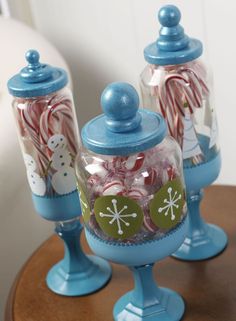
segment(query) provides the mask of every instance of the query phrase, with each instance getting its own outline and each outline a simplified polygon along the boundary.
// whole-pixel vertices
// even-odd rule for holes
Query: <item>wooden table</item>
[[[226,231],[229,237],[229,244],[227,249],[219,256],[211,260],[194,263],[183,262],[168,258],[155,266],[155,275],[159,284],[176,290],[183,296],[186,302],[186,312],[183,320],[190,321],[236,321],[236,205],[234,201],[236,197],[236,187],[214,186],[205,190],[205,197],[202,203],[202,211],[207,220],[220,226]],[[45,278],[50,267],[63,257],[63,246],[58,237],[52,236],[31,256],[17,277],[9,295],[5,313],[5,321],[111,321],[113,305],[119,297],[132,288],[133,284],[131,273],[126,267],[113,265],[113,277],[109,284],[102,290],[92,295],[74,298],[63,297],[53,293],[46,287]],[[82,241],[86,250],[89,251],[83,236]]]

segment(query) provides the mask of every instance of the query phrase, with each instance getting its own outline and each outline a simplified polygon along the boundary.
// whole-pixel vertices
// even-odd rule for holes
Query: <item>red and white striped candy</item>
[[[145,173],[144,180],[144,185],[155,185],[157,183],[158,175],[156,169],[152,167],[151,167],[147,169],[147,171],[142,174],[144,175]]]
[[[144,184],[147,185],[153,185],[157,182],[158,174],[156,170],[157,169],[152,168],[148,168],[147,170],[148,176],[144,177]]]
[[[124,185],[122,181],[118,180],[114,180],[110,182],[109,182],[104,185],[102,194],[105,196],[108,195],[124,195],[126,190]]]
[[[33,110],[30,109],[31,104],[29,103],[24,110],[22,108],[21,112],[22,122],[22,126],[26,129],[29,136],[37,152],[37,158],[40,171],[41,174],[43,174],[49,162],[49,158],[48,157],[42,149],[42,147],[40,141],[38,131],[39,133],[39,126],[37,122],[38,120],[33,112],[35,110],[31,109]]]
[[[128,191],[127,196],[134,200],[138,201],[144,199],[142,198],[148,195],[148,194],[147,190],[145,188],[139,187],[133,187]]]
[[[173,166],[169,166],[167,169],[167,173],[169,180],[171,180],[175,179],[176,175],[176,171],[174,167]]]
[[[162,178],[163,184],[165,184],[167,182],[175,179],[177,175],[176,176],[176,171],[174,167],[171,165],[170,165],[163,171]]]
[[[134,179],[134,184],[137,185],[155,185],[157,182],[158,177],[158,173],[157,173],[156,169],[152,168],[148,168],[146,171],[142,172],[142,176],[141,174],[140,177]]]
[[[138,154],[132,155],[127,158],[124,165],[126,170],[130,171],[132,172],[137,171],[143,166],[145,158],[145,154],[144,153],[140,153]]]
[[[148,210],[145,210],[144,213],[144,225],[148,231],[152,232],[156,232],[159,229],[152,221]]]
[[[115,157],[111,159],[110,159],[104,163],[104,168],[113,173],[122,176],[126,175],[125,174],[126,170],[123,164],[125,159],[123,158],[125,157]]]
[[[74,127],[73,112],[71,102],[63,96],[58,96],[56,95],[49,101],[46,110],[42,114],[40,118],[40,128],[39,132],[41,140],[46,145],[48,140],[53,134],[58,133],[63,134],[67,138],[69,149],[73,155],[77,155],[78,147],[76,135],[74,131]]]
[[[101,179],[105,179],[108,174],[108,170],[104,168],[105,167],[101,164],[99,164],[95,162],[94,162],[90,164],[89,163],[86,167],[86,169],[90,174],[94,175],[95,174]]]
[[[96,175],[93,175],[89,177],[87,181],[88,188],[92,190],[92,193],[96,196],[101,195],[102,193],[103,188],[102,185],[101,179],[100,177]]]
[[[101,180],[99,176],[95,175],[92,175],[88,178],[87,182],[89,187],[93,187],[93,185],[95,185],[99,184]]]

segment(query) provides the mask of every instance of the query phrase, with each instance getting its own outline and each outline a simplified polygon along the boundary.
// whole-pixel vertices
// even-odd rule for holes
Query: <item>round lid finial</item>
[[[68,80],[67,74],[62,68],[54,67],[44,63],[39,63],[40,56],[38,51],[33,49],[29,49],[25,54],[25,58],[27,62],[27,66],[20,70],[21,71],[9,79],[8,84],[8,89],[10,93],[14,96],[19,97],[34,97],[43,96],[51,93],[61,89],[67,84]]]
[[[161,25],[165,27],[173,27],[178,25],[180,21],[181,17],[181,13],[179,9],[176,6],[172,5],[167,5],[163,7],[162,7],[159,12],[158,14],[158,18]]]
[[[33,50],[28,50],[25,55],[25,57],[28,62],[32,67],[33,68],[34,66],[38,66],[39,64],[39,60],[40,56],[38,52],[39,51]]]
[[[187,35],[185,35],[183,27],[179,25],[181,14],[179,10],[176,6],[172,5],[166,5],[159,10],[158,17],[159,21],[162,26],[160,30],[160,35],[157,40],[157,44],[158,48],[164,51],[171,51],[169,52],[185,49],[189,43],[189,39]]]
[[[101,105],[103,110],[106,117],[106,123],[107,129],[113,132],[125,132],[130,131],[138,127],[141,121],[141,116],[138,111],[139,105],[139,98],[137,93],[134,87],[127,83],[121,82],[115,82],[117,83],[112,83],[105,88],[101,96]]]
[[[106,155],[125,155],[125,156],[143,151],[153,147],[162,141],[166,134],[166,125],[164,119],[160,114],[142,109],[139,110],[139,97],[134,87],[127,83],[121,82],[115,82],[117,83],[112,83],[105,88],[101,96],[101,105],[104,113],[92,119],[87,123],[84,126],[81,131],[81,135],[84,146],[95,153]]]
[[[20,75],[23,81],[27,82],[28,83],[34,83],[41,82],[48,79],[52,76],[53,70],[54,69],[50,66],[39,62],[40,55],[39,55],[38,51],[31,49],[26,52],[25,57],[28,63],[28,65],[21,70]]]
[[[144,56],[147,62],[151,64],[162,65],[170,65],[181,64],[195,59],[199,57],[202,53],[202,45],[200,41],[194,38],[190,38],[184,33],[184,29],[180,24],[181,16],[181,12],[176,6],[172,5],[165,5],[159,10],[158,15],[158,19],[161,26],[158,39],[153,43],[149,44],[144,50]]]

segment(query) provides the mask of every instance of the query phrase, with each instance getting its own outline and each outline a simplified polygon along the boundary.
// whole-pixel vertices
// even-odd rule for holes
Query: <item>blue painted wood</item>
[[[52,197],[39,196],[32,193],[32,198],[35,210],[41,216],[45,219],[56,222],[57,221],[67,221],[77,217],[81,215],[81,209],[79,195],[77,189],[71,193],[64,195],[60,195]]]
[[[162,259],[172,253],[183,241],[187,231],[188,225],[188,218],[186,217],[177,227],[165,235],[161,239],[143,242],[144,243],[123,244],[106,241],[99,238],[89,229],[85,228],[86,238],[91,249],[98,255],[104,258],[119,264],[125,264],[130,268],[134,276],[135,285],[134,289],[123,296],[116,302],[113,312],[114,320],[119,321],[146,321],[178,321],[182,318],[185,308],[183,300],[177,293],[172,290],[158,287],[153,278],[152,270],[153,266],[152,262]]]
[[[101,103],[104,113],[88,122],[82,129],[81,134],[83,143],[86,148],[98,154],[111,155],[127,155],[146,150],[153,147],[162,141],[166,135],[166,124],[163,118],[160,114],[145,110],[138,111],[139,103],[138,95],[135,89],[129,84],[120,82],[116,82],[107,86],[103,92],[101,98]]]
[[[79,221],[77,220],[69,224],[71,225],[65,229],[61,227],[56,227],[56,232],[63,241],[64,242],[65,254],[63,259],[51,268],[47,275],[47,279],[46,279],[48,287],[55,293],[66,296],[80,296],[95,292],[106,285],[109,280],[110,280],[112,271],[109,263],[103,259],[92,255],[85,255],[81,247],[80,240],[80,236],[83,228]]]
[[[149,44],[144,50],[144,56],[146,61],[151,64],[160,65],[172,65],[185,63],[193,60],[201,56],[203,49],[201,41],[193,38],[188,37],[184,32],[183,27],[179,24],[181,17],[181,13],[179,9],[173,5],[166,5],[159,10],[158,17],[161,27],[158,39],[153,43]]]
[[[7,83],[8,89],[11,94],[16,97],[33,97],[44,96],[51,93],[55,92],[65,87],[68,82],[68,79],[66,71],[60,68],[55,67],[39,62],[40,54],[35,50],[28,50],[25,55],[28,65],[22,69],[19,73],[13,76]]]

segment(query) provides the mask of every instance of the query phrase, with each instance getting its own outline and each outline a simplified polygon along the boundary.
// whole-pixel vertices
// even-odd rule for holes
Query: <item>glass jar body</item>
[[[69,88],[66,87],[58,91],[45,96],[25,98],[14,97],[12,105],[17,125],[19,139],[26,168],[29,185],[33,194],[43,197],[54,197],[68,194],[76,190],[76,182],[74,168],[74,161],[79,149],[77,126],[73,100],[71,92]]]
[[[147,65],[142,73],[140,77],[140,83],[143,102],[144,107],[161,113],[166,120],[169,133],[178,142],[181,147],[184,161],[184,167],[191,167],[201,163],[206,162],[214,158],[219,152],[217,119],[212,100],[212,93],[211,78],[210,74],[200,59],[197,59],[184,64],[163,66],[155,65]]]
[[[127,156],[112,156],[96,154],[90,151],[83,149],[77,157],[76,164],[76,172],[80,196],[83,217],[86,227],[92,233],[104,241],[134,244],[161,238],[173,228],[182,222],[185,216],[186,212],[181,152],[176,142],[168,135],[162,142],[151,149]],[[176,214],[171,211],[177,208]],[[173,205],[172,210],[170,205]]]

